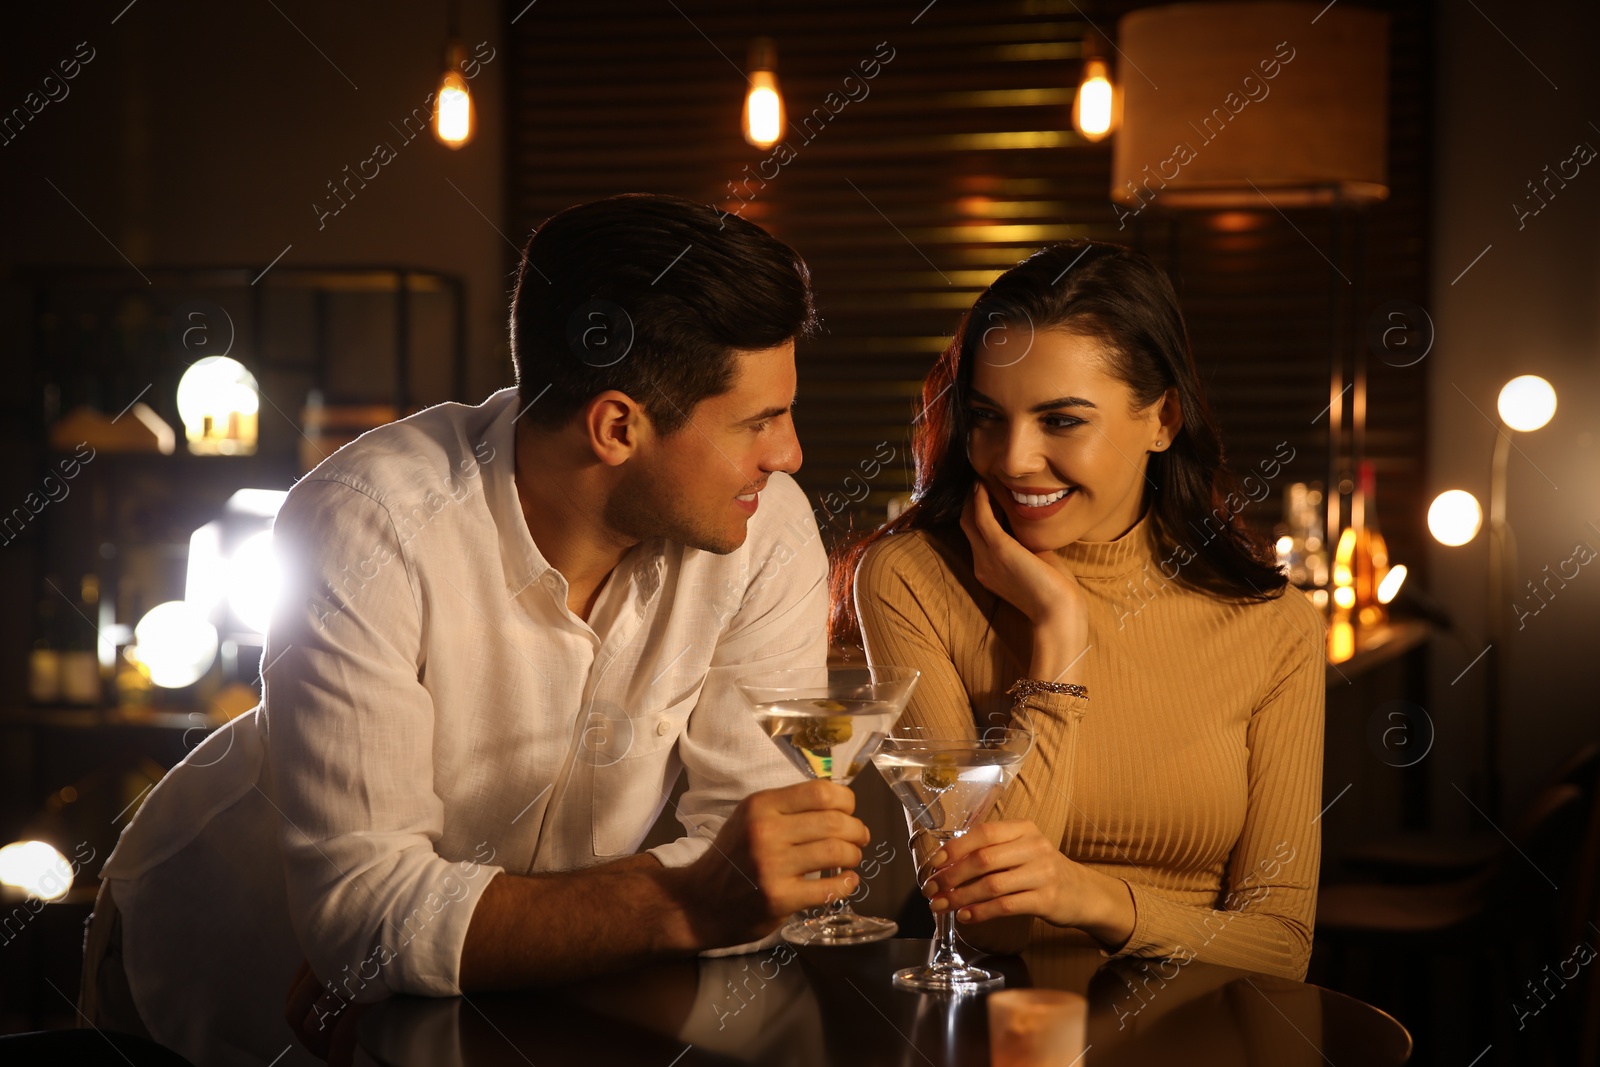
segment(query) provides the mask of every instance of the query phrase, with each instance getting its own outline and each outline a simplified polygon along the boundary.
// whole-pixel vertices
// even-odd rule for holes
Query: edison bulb
[[[1097,142],[1112,133],[1115,111],[1115,92],[1105,60],[1096,58],[1085,61],[1082,79],[1074,99],[1072,117],[1074,128],[1085,139]]]
[[[470,91],[464,78],[453,69],[445,73],[436,93],[432,127],[436,139],[451,148],[460,148],[469,142],[475,134],[475,110]]]
[[[774,72],[769,70],[753,70],[749,77],[750,83],[745,102],[743,121],[745,139],[753,146],[767,148],[777,143],[781,138],[784,127],[784,105]]]

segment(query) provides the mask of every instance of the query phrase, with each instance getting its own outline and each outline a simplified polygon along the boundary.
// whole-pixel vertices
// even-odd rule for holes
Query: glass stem
[[[955,913],[948,909],[935,915],[936,935],[930,951],[929,966],[940,970],[957,969],[965,967],[965,961],[956,946],[954,938]]]
[[[936,935],[930,950],[929,967],[933,969],[946,970],[959,970],[967,965],[956,946],[954,933],[955,919],[955,909],[947,909],[935,914]],[[936,839],[941,847],[961,834],[954,834],[947,836],[938,836]]]
[[[841,916],[848,912],[848,898],[842,895],[827,904],[825,915],[829,917],[836,917]],[[834,868],[823,872],[822,878],[834,878],[841,874],[842,868]]]

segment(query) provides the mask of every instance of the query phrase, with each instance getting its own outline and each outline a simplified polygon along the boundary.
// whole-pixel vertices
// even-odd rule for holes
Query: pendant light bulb
[[[748,79],[749,85],[743,109],[743,132],[747,143],[759,148],[768,148],[780,141],[786,124],[784,106],[776,75],[776,48],[771,38],[762,37],[755,40],[751,47]]]
[[[1083,65],[1078,88],[1074,96],[1071,115],[1073,127],[1081,137],[1091,142],[1101,141],[1114,132],[1120,121],[1120,95],[1111,79],[1110,68],[1104,57],[1105,51],[1098,34],[1089,33],[1083,41]]]
[[[453,149],[462,147],[471,141],[476,131],[475,106],[466,80],[460,72],[465,59],[465,49],[461,43],[453,40],[446,49],[445,70],[435,95],[431,125],[435,138],[445,145]]]

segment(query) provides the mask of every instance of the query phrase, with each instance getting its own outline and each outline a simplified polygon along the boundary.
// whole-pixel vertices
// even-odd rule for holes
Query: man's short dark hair
[[[685,426],[696,403],[732,388],[733,351],[771,348],[814,331],[816,320],[806,265],[793,250],[754,223],[681,198],[649,194],[627,194],[565,209],[549,218],[525,246],[513,297],[510,334],[521,399],[533,424],[550,429],[564,424],[598,393],[617,389],[641,404],[660,433],[670,434]]]

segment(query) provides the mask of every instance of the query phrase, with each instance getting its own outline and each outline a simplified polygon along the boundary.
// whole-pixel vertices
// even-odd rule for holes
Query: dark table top
[[[986,997],[922,995],[896,990],[889,980],[894,969],[926,960],[929,941],[901,939],[848,948],[776,948],[746,955],[666,963],[559,988],[442,999],[397,997],[375,1006],[360,1021],[360,1047],[383,1067],[615,1064],[678,1067],[707,1064],[872,1065],[899,1067],[983,1067],[990,1062]],[[1019,957],[983,957],[983,965],[1006,975],[1006,987],[1066,988],[1089,997],[1088,1048],[1082,1067],[1127,1067],[1148,1064],[1376,1067],[1407,1062],[1411,1038],[1396,1020],[1361,1001],[1312,985],[1196,962],[1106,959],[1090,945],[1034,949]]]

